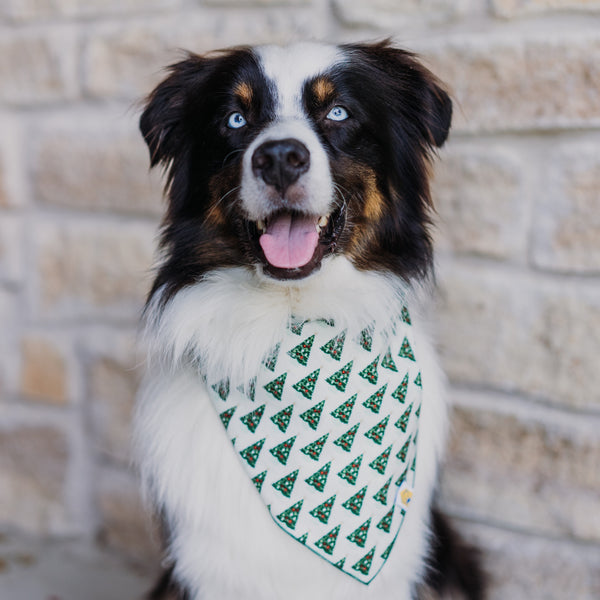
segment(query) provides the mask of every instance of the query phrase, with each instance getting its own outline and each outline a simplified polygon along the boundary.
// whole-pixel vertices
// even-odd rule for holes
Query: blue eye
[[[342,121],[348,119],[349,115],[347,111],[343,107],[339,106],[335,106],[328,112],[327,119],[335,121]]]
[[[248,123],[242,114],[238,112],[234,112],[229,116],[227,124],[229,128],[236,129],[242,128]]]

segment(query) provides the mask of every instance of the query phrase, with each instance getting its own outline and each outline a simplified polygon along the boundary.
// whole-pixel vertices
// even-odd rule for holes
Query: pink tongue
[[[319,236],[316,230],[316,219],[312,217],[283,214],[268,225],[267,232],[260,236],[259,242],[267,260],[272,266],[280,268],[298,268],[304,266],[311,260],[318,243]]]

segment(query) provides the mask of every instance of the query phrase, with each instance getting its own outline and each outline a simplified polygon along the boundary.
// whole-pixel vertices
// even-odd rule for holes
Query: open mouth
[[[341,208],[328,215],[309,215],[294,211],[280,210],[261,220],[248,223],[248,229],[255,253],[262,265],[264,272],[276,279],[299,279],[307,276],[320,267],[323,257],[333,252],[345,221],[345,212]]]

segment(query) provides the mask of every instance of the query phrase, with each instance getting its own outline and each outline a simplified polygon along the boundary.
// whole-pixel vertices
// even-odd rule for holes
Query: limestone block
[[[453,411],[448,461],[443,472],[442,495],[447,505],[484,521],[505,524],[525,531],[540,532],[558,537],[567,536],[600,543],[600,515],[596,509],[600,472],[597,467],[600,456],[600,439],[598,424],[594,429],[586,417],[570,418],[555,414],[548,415],[548,422],[542,412],[533,416],[514,414],[481,408],[460,407]]]
[[[55,405],[66,405],[69,401],[69,387],[67,362],[62,349],[49,337],[44,338],[38,335],[31,334],[23,338],[21,346],[21,362],[20,391],[26,398]]]
[[[69,453],[68,442],[63,432],[49,425],[22,425],[11,428],[0,428],[0,519],[3,523],[40,533],[50,533],[57,528],[61,528],[66,519],[64,498],[66,474],[68,469]]]
[[[34,105],[78,98],[79,86],[77,78],[75,39],[70,33],[53,30],[47,33],[25,32],[17,30],[10,35],[3,35],[0,42],[0,103],[24,105]]]
[[[124,128],[107,126],[101,115],[92,126],[86,122],[43,129],[37,141],[33,161],[33,177],[35,197],[46,204],[89,211],[108,211],[125,214],[158,215],[163,211],[160,175],[158,171],[150,175],[148,151],[133,121]]]
[[[600,11],[600,3],[596,0],[493,0],[492,5],[493,12],[498,16],[505,18],[516,18],[536,14],[545,14],[560,11],[589,12]]]
[[[47,317],[73,318],[79,316],[93,316],[129,318],[137,320],[150,282],[155,230],[155,226],[139,223],[129,223],[82,221],[71,221],[63,224],[46,223],[37,225],[34,229],[34,262],[37,278],[32,300],[35,313]]]
[[[581,409],[597,409],[600,404],[600,383],[596,359],[600,354],[600,293],[594,289],[550,283],[541,284],[525,275],[497,274],[485,269],[453,268],[439,269],[440,281],[439,328],[442,359],[450,377],[457,382],[489,386],[508,392],[514,391],[559,405]]]
[[[458,253],[474,254],[506,259],[523,258],[526,252],[527,234],[527,203],[524,197],[524,178],[521,163],[518,156],[505,149],[493,150],[470,143],[462,147],[451,144],[436,165],[433,189],[434,204],[437,210],[436,245],[439,250],[452,250]]]
[[[540,267],[555,270],[582,273],[600,273],[600,157],[598,153],[598,144],[591,145],[579,144],[557,152],[551,159],[535,205],[532,255],[534,264]]]
[[[479,132],[483,131],[532,130],[579,127],[600,124],[600,95],[596,92],[600,87],[600,37],[596,34],[583,34],[576,36],[530,37],[523,35],[518,38],[468,38],[446,42],[423,50],[433,71],[449,86],[460,108],[455,114],[454,127],[456,131]]]

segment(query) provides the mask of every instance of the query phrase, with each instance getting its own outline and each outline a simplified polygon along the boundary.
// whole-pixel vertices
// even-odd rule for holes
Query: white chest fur
[[[220,273],[175,297],[161,317],[150,321],[151,353],[162,360],[150,368],[139,399],[135,425],[137,458],[151,501],[163,509],[172,535],[170,554],[175,561],[177,577],[189,587],[195,600],[202,598],[225,600],[298,600],[302,599],[353,600],[390,597],[409,600],[411,586],[418,578],[423,566],[431,492],[435,484],[437,465],[445,440],[446,414],[442,377],[414,301],[404,295],[402,301],[409,304],[413,321],[415,346],[423,376],[423,398],[418,446],[418,466],[414,492],[415,498],[384,570],[367,586],[351,578],[303,547],[275,525],[241,464],[208,397],[204,383],[191,356],[203,362],[204,367],[238,382],[248,381],[291,313],[308,318],[331,318],[358,331],[374,320],[381,322],[398,311],[398,283],[382,275],[356,272],[343,257],[328,261],[320,272],[297,289],[269,283],[246,271],[234,270]]]

